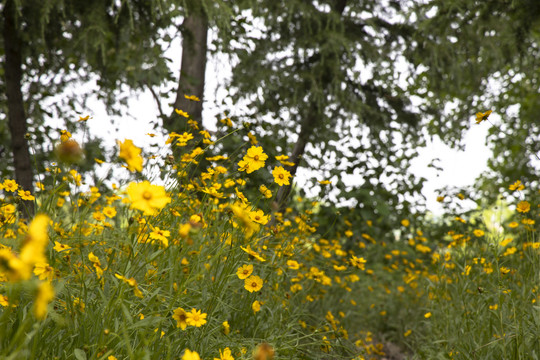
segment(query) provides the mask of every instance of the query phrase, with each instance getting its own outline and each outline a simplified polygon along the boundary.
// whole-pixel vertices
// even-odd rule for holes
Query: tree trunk
[[[195,120],[200,121],[202,118],[202,108],[204,91],[205,73],[207,58],[207,49],[208,19],[204,13],[192,12],[184,21],[182,25],[183,28],[182,55],[179,82],[176,99],[174,103],[175,108],[186,112]],[[176,122],[180,120],[177,114],[173,112],[172,116],[166,121],[165,127],[170,131],[174,131],[178,129]],[[186,99],[184,95],[195,95],[202,101],[195,101]]]
[[[14,1],[9,0],[5,3],[3,11],[4,21],[3,35],[5,55],[5,63],[4,68],[6,92],[8,103],[8,124],[11,137],[11,146],[15,171],[15,179],[22,189],[27,190],[33,193],[33,174],[28,142],[26,138],[27,126],[22,93],[21,89],[22,81],[22,63],[21,44],[22,44],[16,24],[16,12]],[[21,201],[24,209],[20,209],[22,214],[27,218],[32,216],[34,212],[34,205],[33,201]]]
[[[301,124],[300,133],[296,142],[289,160],[295,164],[287,169],[291,174],[293,180],[299,164],[305,152],[305,148],[309,140],[309,138],[316,128],[318,119],[316,106],[312,106],[310,112]],[[291,190],[292,183],[291,185],[284,185],[280,187],[276,196],[276,201],[279,207],[279,211],[283,212],[285,210]]]

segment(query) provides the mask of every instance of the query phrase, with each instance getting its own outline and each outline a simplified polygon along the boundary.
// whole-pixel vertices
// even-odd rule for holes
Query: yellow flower
[[[445,198],[445,196],[437,196],[436,200],[438,201],[436,202],[443,202]]]
[[[184,117],[189,118],[189,114],[187,112],[177,109],[175,109],[175,112],[180,115]]]
[[[188,325],[193,326],[199,327],[205,324],[206,324],[207,320],[206,321],[207,314],[205,313],[201,313],[201,310],[197,310],[193,308],[190,312],[186,314],[186,321]]]
[[[218,358],[214,358],[214,360],[234,360],[234,358],[231,353],[231,351],[227,346],[223,351],[223,353],[220,349],[220,357]]]
[[[327,180],[321,180],[317,182],[321,185],[330,185],[331,183],[331,181]]]
[[[5,307],[9,306],[9,302],[7,297],[1,294],[0,295],[0,305]]]
[[[475,229],[473,232],[473,233],[476,237],[480,237],[484,236],[485,232],[484,231],[479,229]]]
[[[253,353],[253,359],[256,360],[273,360],[275,355],[275,353],[274,349],[270,344],[266,343],[260,343],[256,348]]]
[[[182,360],[201,360],[201,359],[198,353],[194,351],[190,351],[189,349],[186,349],[182,357]]]
[[[197,96],[193,95],[184,95],[185,99],[195,101],[200,101],[200,100]]]
[[[405,338],[406,337],[408,336],[413,332],[411,331],[413,330],[409,329],[403,334]]]
[[[47,231],[50,220],[48,216],[41,214],[37,215],[29,226],[27,238],[21,250],[20,257],[21,260],[28,268],[30,272],[33,268],[35,264],[46,261],[44,253],[48,243],[48,236]]]
[[[294,270],[298,270],[300,267],[299,263],[297,261],[293,260],[287,260],[287,265],[290,269]]]
[[[237,269],[237,273],[236,273],[240,280],[241,279],[245,279],[251,275],[253,271],[253,265],[249,264],[247,265],[243,265]]]
[[[523,184],[522,184],[520,180],[518,180],[509,186],[509,190],[513,191],[517,190],[520,191],[524,189],[525,188]]]
[[[20,199],[30,201],[35,200],[35,198],[31,193],[30,191],[26,191],[21,189],[22,190],[18,190],[18,195],[22,198]]]
[[[495,305],[489,305],[489,309],[492,310],[497,310],[498,308],[498,304],[493,304]]]
[[[109,218],[112,218],[116,216],[117,212],[115,208],[113,207],[104,207],[103,210],[103,214]]]
[[[15,180],[7,179],[5,179],[3,183],[3,189],[6,191],[10,192],[14,192],[18,189],[18,185]]]
[[[252,309],[254,312],[255,313],[259,312],[261,308],[261,303],[257,300],[255,300],[252,304]]]
[[[45,280],[48,279],[49,281],[53,278],[54,274],[54,270],[49,264],[44,262],[40,262],[35,265],[33,273],[41,280]]]
[[[87,121],[90,117],[90,115],[89,115],[82,117],[83,116],[79,116],[79,120],[76,121],[81,122]]]
[[[268,216],[265,216],[263,211],[262,210],[258,210],[256,211],[251,211],[249,212],[249,216],[253,222],[263,225],[267,224],[269,220],[268,221]]]
[[[163,186],[153,185],[146,181],[138,183],[133,182],[128,185],[127,192],[131,201],[131,207],[142,211],[146,215],[154,215],[171,201],[171,198],[167,195]]]
[[[49,282],[42,282],[39,286],[33,309],[35,317],[40,320],[44,319],[47,314],[47,308],[49,303],[53,300],[55,295],[54,290]]]
[[[401,223],[404,227],[408,227],[410,225],[410,221],[407,219],[403,219],[401,222]]]
[[[515,228],[519,226],[519,223],[518,223],[514,221],[508,224],[510,225],[507,225],[511,228]]]
[[[530,211],[530,203],[526,201],[520,201],[517,205],[516,210],[521,213],[526,213]]]
[[[432,315],[432,313],[430,312],[428,312],[424,314],[424,316],[426,319],[431,317]]]
[[[492,110],[489,110],[484,113],[480,112],[476,113],[476,124],[478,124],[485,120],[487,120],[489,116],[492,112]]]
[[[230,332],[230,326],[228,322],[229,321],[224,321],[222,324],[223,328],[223,331],[225,335],[228,335]]]
[[[153,239],[158,240],[162,243],[164,247],[168,247],[168,238],[170,235],[170,231],[166,230],[162,230],[158,227],[152,227],[152,231],[150,234],[150,238]]]
[[[182,328],[180,329],[185,330],[188,324],[187,323],[187,314],[183,308],[178,308],[174,310],[174,312],[172,318],[177,321],[177,327]]]
[[[290,172],[286,170],[281,166],[277,166],[279,167],[275,167],[272,173],[274,177],[274,181],[280,186],[286,185],[290,185],[289,179],[291,176]]]
[[[59,243],[58,241],[54,241],[55,245],[53,248],[55,251],[60,252],[64,252],[65,254],[69,254],[71,247],[67,245]]]
[[[259,190],[266,198],[270,198],[272,197],[272,193],[265,185],[261,185],[259,189]]]
[[[362,257],[359,258],[353,255],[350,260],[351,265],[361,270],[365,270],[365,266],[366,260]]]
[[[140,155],[142,150],[134,145],[132,140],[126,140],[122,143],[118,142],[120,149],[119,157],[126,161],[128,170],[133,172],[134,171],[138,171],[138,172],[142,171],[143,157]]]
[[[255,292],[260,290],[263,286],[263,280],[258,276],[254,275],[249,277],[245,279],[245,283],[244,286],[247,291],[251,292]]]
[[[265,160],[269,157],[264,152],[263,148],[259,146],[252,146],[247,152],[243,159],[238,163],[240,171],[245,171],[249,174],[261,168],[265,165]]]

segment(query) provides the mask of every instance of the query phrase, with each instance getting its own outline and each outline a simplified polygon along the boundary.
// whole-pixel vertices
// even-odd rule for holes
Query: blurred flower
[[[138,183],[133,182],[128,185],[127,192],[131,202],[131,207],[142,211],[146,215],[154,215],[171,201],[171,199],[167,194],[163,186],[153,185],[146,181]]]
[[[214,360],[234,360],[234,358],[231,353],[231,351],[227,346],[223,351],[219,350],[220,354],[220,357],[218,358],[214,358]]]
[[[134,145],[132,140],[126,140],[122,143],[118,142],[120,149],[119,157],[126,161],[128,170],[132,172],[135,171],[142,172],[143,159],[141,155],[140,155],[142,150]]]
[[[478,124],[485,120],[487,120],[489,116],[492,112],[492,110],[489,110],[484,113],[480,112],[476,113],[476,124]]]
[[[184,95],[185,99],[195,101],[200,101],[200,98],[196,97],[198,96],[192,95]]]
[[[44,319],[47,314],[47,309],[48,305],[54,298],[55,293],[53,288],[49,282],[41,282],[39,286],[33,308],[34,314],[36,318],[40,320]]]
[[[530,203],[526,201],[520,201],[517,205],[516,210],[521,213],[526,213],[530,211]]]
[[[198,353],[194,351],[190,351],[189,349],[186,349],[182,357],[182,360],[201,360],[201,359]]]
[[[55,147],[55,154],[59,161],[69,164],[73,164],[80,163],[84,157],[84,153],[78,142],[73,139],[69,139],[62,142]]]
[[[274,349],[270,344],[266,343],[260,343],[255,349],[253,353],[253,356],[254,360],[273,360],[275,355],[275,353]]]
[[[518,180],[509,186],[509,190],[513,191],[517,190],[520,191],[524,189],[526,187],[520,182],[522,181]]]

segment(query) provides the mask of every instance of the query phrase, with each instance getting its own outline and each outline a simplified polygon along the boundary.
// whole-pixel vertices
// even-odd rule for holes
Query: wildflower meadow
[[[185,133],[170,133],[161,150],[173,154],[164,158],[147,155],[129,139],[119,139],[115,160],[101,165],[116,169],[123,175],[111,181],[91,181],[82,177],[73,158],[84,156],[68,131],[63,131],[56,144],[57,160],[40,171],[34,195],[20,189],[15,181],[5,177],[0,184],[0,359],[183,359],[259,359],[538,359],[540,355],[540,246],[537,223],[540,203],[539,189],[533,189],[533,198],[521,195],[529,185],[518,180],[506,185],[508,194],[497,207],[458,214],[451,211],[437,219],[420,216],[405,218],[381,234],[378,217],[353,218],[346,208],[335,208],[331,219],[317,198],[301,198],[293,193],[288,207],[281,209],[273,201],[280,188],[295,181],[287,169],[289,158],[238,134],[233,126],[227,136],[239,137],[240,145],[233,154],[220,154],[220,140],[199,129],[196,121],[178,113],[185,121]],[[34,202],[36,214],[28,220],[16,209],[28,201]],[[447,204],[462,202],[468,194],[442,194],[438,201]],[[331,189],[332,181],[320,179],[320,186]],[[252,180],[258,172],[263,183]],[[479,113],[478,122],[490,115]]]

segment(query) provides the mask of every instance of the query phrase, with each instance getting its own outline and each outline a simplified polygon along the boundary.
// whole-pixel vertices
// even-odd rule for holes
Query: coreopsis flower
[[[33,220],[29,227],[27,237],[20,253],[20,259],[27,267],[27,272],[31,272],[35,265],[38,263],[47,262],[44,254],[48,243],[48,238],[47,231],[50,219],[47,215],[39,214]],[[28,278],[29,276],[24,277]]]
[[[79,116],[79,120],[76,121],[78,122],[83,122],[87,121],[90,117],[90,115],[86,115],[88,116]]]
[[[184,95],[185,99],[195,101],[200,101],[200,98],[194,95]]]
[[[54,250],[58,252],[62,252],[66,254],[69,254],[71,247],[67,245],[59,243],[58,241],[54,241],[55,245],[53,248]]]
[[[441,202],[442,204],[443,200],[444,202],[445,196],[437,196],[436,200],[437,202]]]
[[[104,207],[102,213],[109,218],[112,218],[116,216],[117,212],[115,208],[113,207]]]
[[[256,252],[251,249],[250,245],[246,245],[248,246],[245,248],[241,246],[240,247],[240,248],[254,258],[261,262],[263,262],[267,261]]]
[[[526,213],[530,211],[530,203],[526,201],[521,201],[517,204],[516,209],[517,211],[521,213]]]
[[[166,230],[162,230],[158,227],[152,227],[152,231],[150,234],[150,238],[153,239],[158,240],[162,243],[164,247],[168,247],[168,238],[170,235],[170,231]]]
[[[41,280],[52,280],[52,279],[54,275],[54,270],[48,263],[42,262],[36,264],[33,271],[36,276]]]
[[[223,331],[225,335],[228,335],[230,332],[230,323],[229,325],[228,321],[224,321],[222,324],[223,328]]]
[[[408,227],[410,225],[410,221],[407,219],[403,219],[401,222],[401,223],[404,227]]]
[[[432,315],[432,313],[430,312],[428,312],[424,314],[424,316],[426,319],[431,317]]]
[[[365,270],[365,266],[366,260],[362,257],[359,258],[353,255],[350,259],[350,262],[352,266],[356,267],[361,270]]]
[[[247,265],[243,265],[237,269],[237,273],[236,273],[239,279],[245,279],[251,275],[253,271],[253,265],[249,264],[245,264]]]
[[[96,274],[99,280],[102,277],[103,273],[103,269],[102,269],[100,261],[98,257],[93,254],[93,252],[91,252],[88,254],[88,258],[93,265],[96,271]]]
[[[251,211],[249,212],[249,216],[252,221],[262,225],[266,225],[268,222],[269,221],[268,216],[264,215],[264,213],[262,210],[258,210],[256,211]]]
[[[193,308],[191,311],[186,314],[186,321],[188,325],[192,326],[199,327],[205,324],[206,324],[207,320],[206,321],[207,314],[205,313],[201,313],[201,310],[197,310]]]
[[[272,193],[265,185],[261,185],[259,188],[259,190],[266,198],[270,198],[272,197]]]
[[[264,152],[263,148],[259,146],[252,146],[247,152],[243,159],[238,164],[240,168],[239,171],[245,171],[249,174],[261,168],[265,165],[265,160],[269,157]]]
[[[184,360],[201,360],[201,359],[198,353],[194,351],[190,351],[189,349],[186,349],[181,359]]]
[[[18,194],[22,200],[25,200],[30,201],[35,200],[35,198],[31,193],[30,191],[26,191],[21,189],[19,191],[18,189]]]
[[[177,109],[175,109],[175,111],[177,114],[182,116],[186,118],[189,118],[189,114],[187,112]]]
[[[53,288],[49,282],[42,282],[39,286],[33,308],[34,314],[36,318],[40,320],[44,319],[47,314],[47,308],[49,304],[54,298],[55,293]]]
[[[481,112],[476,113],[476,124],[480,124],[483,121],[487,120],[489,116],[492,112],[492,110],[489,110],[483,113]]]
[[[476,237],[480,237],[484,236],[485,232],[484,231],[479,229],[475,229],[473,232],[473,233]]]
[[[277,166],[279,167],[275,167],[272,173],[274,177],[274,181],[280,186],[286,185],[290,185],[289,179],[291,176],[290,172],[286,170],[281,166]]]
[[[133,172],[134,171],[138,171],[138,172],[142,171],[143,159],[141,155],[140,155],[142,150],[134,145],[132,140],[127,139],[123,143],[119,142],[120,150],[119,157],[126,161],[128,170]]]
[[[5,307],[9,306],[9,302],[7,296],[5,296],[1,294],[0,295],[0,305],[4,307]]]
[[[182,134],[177,136],[177,140],[176,145],[180,147],[182,147],[186,146],[189,141],[190,140],[194,138],[194,137],[191,133],[185,132]]]
[[[526,187],[520,182],[522,181],[518,180],[509,186],[509,190],[513,191],[517,190],[520,191],[524,189]]]
[[[244,287],[247,291],[251,292],[255,292],[260,290],[263,286],[263,280],[258,276],[254,275],[245,279],[245,282]]]
[[[234,360],[234,358],[232,355],[231,351],[227,346],[223,351],[219,350],[220,354],[220,357],[218,358],[214,358],[214,360]]]
[[[252,309],[254,312],[255,313],[259,312],[261,309],[261,305],[263,304],[257,300],[255,300],[252,304]],[[294,285],[298,285],[300,284],[296,284]]]
[[[287,260],[287,265],[290,269],[294,270],[298,270],[300,268],[300,264],[295,260]]]
[[[18,185],[15,180],[7,179],[5,179],[3,183],[3,189],[8,192],[13,192],[17,191],[18,187]]]
[[[65,130],[61,130],[60,132],[61,134],[60,138],[61,142],[65,142],[69,140],[72,136],[72,135],[69,131]]]
[[[253,353],[253,356],[254,360],[273,360],[275,355],[275,353],[274,349],[270,344],[266,343],[260,343],[255,349]]]
[[[138,287],[138,283],[137,282],[133,277],[129,279],[117,273],[116,272],[115,277],[121,280],[126,283],[133,288],[134,292],[135,295],[140,298],[143,298],[143,294],[142,293]]]
[[[131,202],[131,207],[142,211],[146,215],[155,215],[160,210],[164,208],[172,200],[167,194],[163,186],[153,185],[146,181],[142,182],[138,183],[133,182],[128,185],[127,190],[128,195]]]
[[[327,180],[321,180],[317,182],[321,185],[330,185],[331,183],[331,181]]]
[[[174,312],[172,318],[177,321],[177,327],[182,328],[180,329],[185,330],[187,327],[187,315],[186,311],[182,308],[178,308],[174,310]]]

